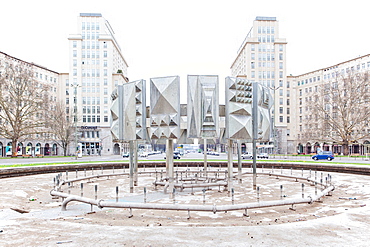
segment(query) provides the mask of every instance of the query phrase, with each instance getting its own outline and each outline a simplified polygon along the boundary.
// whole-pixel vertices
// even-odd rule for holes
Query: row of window
[[[273,26],[258,26],[258,33],[261,34],[261,33],[264,34],[264,33],[269,34],[275,34],[275,27]]]
[[[328,73],[326,73],[323,75],[323,79],[326,80],[331,78],[335,78],[339,76],[339,75],[343,75],[346,73],[350,73],[348,72],[358,70],[365,69],[369,69],[370,67],[370,61],[368,62],[359,64],[356,66],[347,67],[346,69],[341,69],[341,71],[336,71]],[[298,82],[298,86],[306,84],[311,83],[318,81],[320,81],[320,76],[316,76],[302,80],[299,80]],[[333,69],[337,69],[339,67],[338,66],[328,69],[323,70],[326,71]]]
[[[90,50],[82,50],[82,58],[100,58],[100,52],[91,51],[90,53]],[[106,58],[108,57],[108,53],[105,49],[103,52],[103,57]],[[73,50],[73,55],[72,53],[73,57],[77,57],[77,50]]]
[[[91,40],[98,39],[99,39],[99,32],[84,32],[83,30],[82,34],[82,38],[83,40],[88,39],[93,39]]]
[[[100,138],[100,134],[99,131],[81,131],[81,137],[84,138]]]
[[[274,44],[270,44],[260,43],[262,44],[258,44],[258,51],[261,52],[274,52],[275,50],[275,46]],[[251,51],[255,51],[255,44],[251,44]],[[279,44],[279,51],[283,51],[283,45],[281,44]]]
[[[82,49],[96,49],[94,48],[99,49],[100,47],[100,42],[98,41],[82,41]],[[73,48],[77,48],[77,41],[73,41]],[[107,48],[107,42],[104,41],[103,44],[103,48]],[[90,45],[91,43],[91,47]]]
[[[83,122],[88,123],[92,122],[92,123],[96,122],[99,123],[101,122],[100,115],[83,115],[82,118]],[[108,116],[104,116],[103,119],[104,122],[108,122]]]
[[[89,70],[91,69],[84,70],[86,69],[82,69],[82,77],[100,77],[100,70],[98,69],[94,70],[96,69],[93,69]],[[108,76],[108,71],[107,69],[103,69],[103,76]],[[78,74],[77,69],[73,69],[73,76],[77,76]]]
[[[100,30],[100,23],[98,22],[82,22],[82,30]]]
[[[46,81],[47,81],[49,77],[50,82],[56,82],[56,78],[50,77],[52,76],[48,77],[48,75],[44,75],[45,82]],[[35,77],[41,79],[43,79],[43,74],[41,73],[35,72]]]

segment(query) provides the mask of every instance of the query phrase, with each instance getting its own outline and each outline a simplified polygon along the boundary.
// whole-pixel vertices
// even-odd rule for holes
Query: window
[[[104,116],[104,122],[108,122],[108,116]]]
[[[290,108],[288,108],[286,110],[288,115],[289,113],[290,115]]]
[[[255,53],[251,53],[251,60],[255,60]]]
[[[77,41],[73,41],[73,48],[76,48],[77,46]]]
[[[108,98],[106,97],[104,97],[104,104],[108,104]]]
[[[107,69],[104,69],[104,76],[107,76],[108,74]]]
[[[283,89],[279,89],[279,96],[283,96]]]
[[[281,44],[279,44],[279,51],[283,51],[283,45]]]
[[[279,53],[279,60],[283,60],[283,54],[281,53]]]
[[[77,57],[77,50],[73,50],[73,57]]]
[[[66,98],[66,103],[68,106],[69,102],[69,98]]]
[[[287,105],[290,105],[290,99],[287,99]]]
[[[104,58],[108,57],[107,56],[107,51],[104,51],[103,54]]]
[[[251,44],[251,51],[255,51],[255,44]]]
[[[287,123],[290,123],[290,116],[287,116]]]
[[[279,113],[282,114],[283,114],[283,107],[279,107]]]
[[[283,116],[280,116],[279,118],[279,122],[281,122],[282,124],[283,120]]]
[[[286,92],[286,96],[289,97],[290,97],[290,90],[287,90]]]
[[[104,60],[104,67],[107,67],[107,60]]]
[[[279,62],[279,69],[283,69],[283,63],[281,62]]]

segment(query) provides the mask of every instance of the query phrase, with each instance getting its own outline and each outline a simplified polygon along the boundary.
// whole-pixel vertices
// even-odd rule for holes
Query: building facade
[[[342,145],[328,141],[324,142],[318,142],[310,140],[305,140],[308,138],[304,138],[305,129],[308,128],[307,123],[313,118],[310,107],[319,93],[320,86],[326,85],[330,87],[334,85],[342,76],[345,77],[350,74],[354,74],[368,72],[370,69],[370,54],[362,56],[327,67],[310,72],[301,75],[288,77],[288,80],[292,86],[295,93],[294,100],[296,102],[293,116],[294,118],[290,127],[293,130],[292,137],[295,141],[294,145],[295,145],[298,153],[314,153],[319,148],[326,151],[332,151],[339,154],[343,153],[343,149]],[[349,154],[362,154],[369,153],[370,141],[370,137],[351,144],[349,147]],[[370,128],[363,131],[370,133]]]
[[[121,49],[114,35],[114,31],[111,25],[98,13],[81,13],[77,22],[77,33],[69,36],[69,74],[62,74],[61,92],[65,92],[64,96],[66,107],[66,112],[72,114],[76,122],[77,139],[75,143],[69,146],[72,154],[74,152],[77,142],[82,144],[82,155],[110,154],[120,154],[120,149],[114,148],[110,131],[110,108],[111,100],[110,96],[116,85],[128,82],[127,73],[128,65],[122,54]]]
[[[287,127],[291,120],[290,115],[292,111],[291,98],[291,86],[287,80],[286,65],[286,47],[287,43],[285,39],[279,36],[279,24],[276,17],[259,17],[254,20],[253,25],[245,38],[237,52],[236,58],[231,65],[231,75],[235,77],[242,76],[252,81],[257,81],[271,90],[274,97],[273,117],[274,129],[272,138],[273,142],[269,143],[261,144],[260,147],[266,147],[266,150],[273,151],[279,153],[287,153],[290,148],[293,144],[290,134],[291,130]]]
[[[58,99],[58,95],[59,73],[42,66],[13,57],[3,52],[0,52],[0,76],[5,76],[4,71],[7,66],[18,66],[21,68],[26,68],[33,73],[32,80],[40,85],[46,85],[49,89],[47,95],[49,104],[47,110],[52,111],[54,108]],[[22,137],[17,144],[17,155],[36,155],[34,156],[43,155],[57,155],[62,153],[59,149],[54,137],[53,134],[47,133],[42,133],[41,130],[39,134],[34,134]],[[12,145],[11,140],[4,138],[0,133],[0,157],[11,156],[12,154]],[[4,124],[1,121],[0,124]]]

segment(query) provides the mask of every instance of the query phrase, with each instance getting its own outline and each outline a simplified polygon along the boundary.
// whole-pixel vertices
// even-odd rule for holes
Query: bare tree
[[[343,146],[343,154],[347,155],[349,152],[349,145],[360,141],[370,137],[369,118],[370,120],[370,80],[369,73],[356,73],[350,72],[344,75],[342,74],[337,75],[332,81],[319,86],[317,92],[312,93],[312,98],[308,107],[310,114],[307,114],[307,118],[305,122],[304,139],[313,141],[328,142],[335,143]]]
[[[49,125],[51,133],[55,135],[55,141],[63,150],[63,156],[67,156],[68,145],[69,145],[75,136],[75,131],[74,126],[73,117],[70,113],[70,109],[66,105],[61,102],[58,102],[55,107],[54,111],[49,115],[48,120]]]
[[[50,87],[45,84],[39,83],[34,77],[34,73],[32,69],[32,65],[23,62],[15,63],[3,61],[0,65],[0,135],[12,141],[12,156],[17,156],[17,144],[20,139],[31,136],[35,134],[41,134],[45,133],[45,117],[49,108],[49,101],[48,92]]]

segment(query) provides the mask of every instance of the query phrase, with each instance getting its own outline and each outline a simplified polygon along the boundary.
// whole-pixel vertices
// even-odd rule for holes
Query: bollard
[[[302,182],[302,198],[304,198],[304,184]]]
[[[84,170],[84,177],[86,177],[86,167]]]
[[[55,188],[56,185],[56,177],[53,178],[54,186]]]
[[[292,168],[290,168],[291,172],[291,176],[292,174]]]
[[[113,171],[113,175],[115,172],[115,170],[113,165],[113,170],[112,168]]]
[[[175,205],[175,194],[176,190],[177,189],[173,188],[173,202]]]
[[[311,168],[309,171],[309,178],[311,178]]]
[[[70,194],[70,182],[68,182],[68,194]]]
[[[101,173],[103,176],[103,167],[101,167]]]
[[[257,200],[259,203],[260,195],[260,187],[257,187]]]
[[[68,180],[68,171],[66,171],[66,180]]]
[[[281,174],[283,174],[283,170],[281,165]]]
[[[317,195],[317,182],[315,180],[315,195]]]
[[[145,165],[143,165],[143,169],[145,173]]]
[[[274,171],[274,166],[272,166],[272,172],[271,172],[273,175]]]
[[[146,187],[144,187],[144,203],[146,203]]]
[[[76,168],[76,178],[78,178],[78,170]]]
[[[232,195],[232,205],[234,205],[234,188],[231,189]]]
[[[280,185],[280,199],[283,199],[283,185]]]
[[[81,197],[83,197],[83,183],[80,184]]]
[[[116,202],[118,202],[119,194],[119,188],[120,187],[116,186]]]
[[[94,175],[94,168],[90,168],[92,169],[92,175]]]
[[[97,200],[97,197],[98,185],[95,185],[95,200]]]
[[[262,164],[262,174],[264,171],[264,166]]]
[[[205,203],[205,191],[207,190],[203,189],[202,192],[203,190],[203,206]]]

